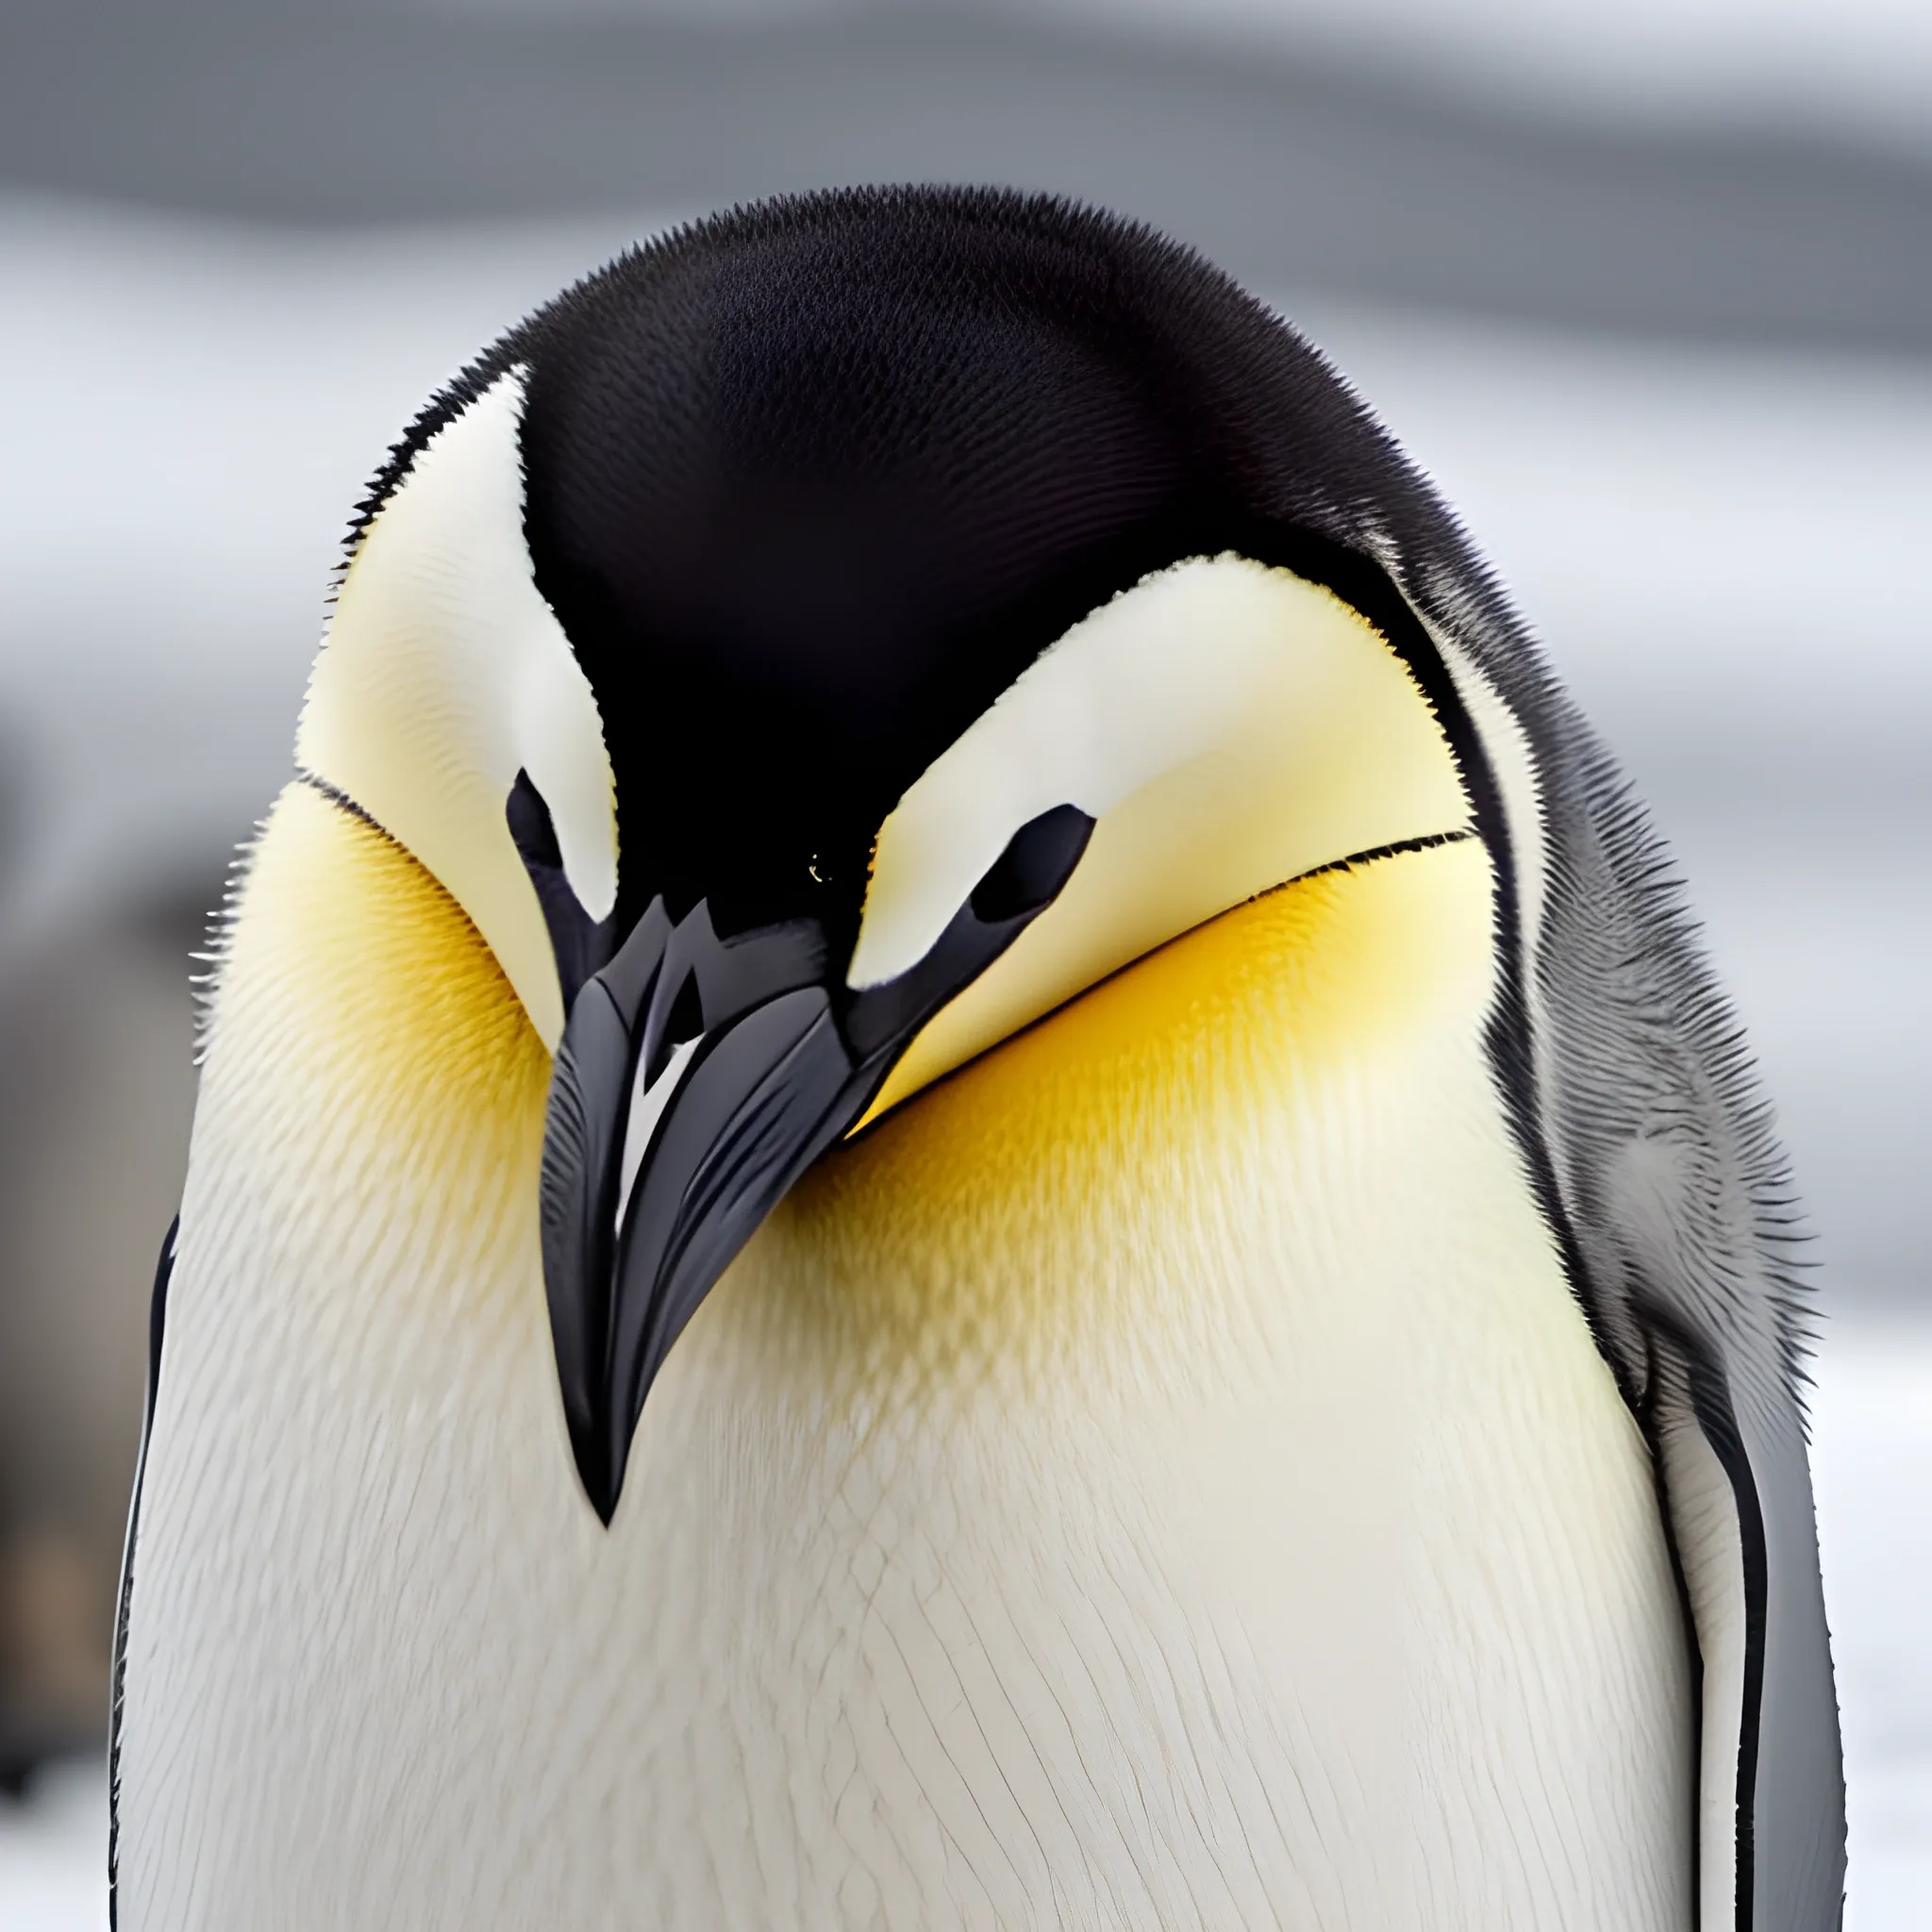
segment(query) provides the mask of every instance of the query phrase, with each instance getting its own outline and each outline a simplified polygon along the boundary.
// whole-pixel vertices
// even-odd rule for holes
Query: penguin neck
[[[1553,1282],[1560,1267],[1524,1184],[1481,1039],[1495,991],[1492,862],[1475,838],[1309,876],[1241,906],[1141,958],[820,1159],[715,1287],[667,1365],[642,1423],[641,1454],[696,1359],[724,1349],[742,1373],[869,1413],[911,1387],[957,1399],[986,1384],[1007,1400],[1114,1380],[1218,1400],[1283,1349],[1362,1348],[1442,1311],[1417,1305],[1441,1289],[1411,1245],[1462,1221],[1487,1191],[1507,1200],[1511,1251]],[[548,1366],[535,1208],[549,1058],[473,925],[420,865],[375,827],[300,784],[281,799],[254,860],[217,999],[183,1240],[233,1213],[216,1198],[245,1175],[252,1212],[337,1230],[333,1293],[370,1306],[333,1311],[356,1334],[434,1322],[462,1338],[476,1324]],[[397,1243],[424,1257],[421,1269],[395,1265]],[[1557,1312],[1581,1324],[1560,1288]]]
[[[1510,1178],[1517,1163],[1481,1041],[1495,986],[1491,864],[1480,841],[1470,839],[1297,880],[1196,928],[1101,984],[824,1158],[790,1196],[713,1295],[713,1322],[778,1327],[773,1341],[788,1358],[815,1360],[827,1387],[916,1363],[950,1384],[1173,1372],[1213,1381],[1207,1339],[1240,1355],[1284,1321],[1360,1320],[1386,1236],[1431,1211],[1424,1202],[1376,1198],[1379,1179],[1404,1171],[1417,1133],[1453,1134],[1435,1169],[1446,1177],[1465,1157]],[[1337,1307],[1324,1311],[1322,1285],[1342,1257],[1349,1278]],[[1395,1270],[1388,1275],[1386,1319],[1407,1320]],[[1258,1274],[1228,1249],[1230,1240],[1267,1248]],[[1532,1214],[1521,1233],[1531,1248],[1546,1241]]]
[[[257,1293],[308,1282],[335,1300],[325,1316],[335,1333],[391,1348],[392,1323],[442,1324],[458,1337],[478,1325],[529,1329],[523,1278],[539,1268],[535,1208],[550,1058],[515,993],[471,922],[422,865],[379,829],[308,784],[291,784],[279,798],[250,859],[213,998],[182,1220],[182,1254],[301,1255],[303,1267],[258,1282]],[[269,1307],[248,1322],[299,1320],[307,1311]],[[229,1265],[207,1273],[248,1293]],[[541,1341],[541,1274],[537,1274],[537,1337]]]

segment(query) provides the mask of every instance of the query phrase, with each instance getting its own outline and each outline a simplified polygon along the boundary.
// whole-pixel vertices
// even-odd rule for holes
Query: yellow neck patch
[[[745,1339],[745,1324],[789,1357],[824,1358],[829,1388],[916,1363],[951,1377],[965,1364],[1107,1373],[1107,1336],[1234,1319],[1202,1296],[1203,1257],[1228,1252],[1230,1212],[1374,1214],[1375,1140],[1415,1093],[1417,1119],[1442,1120],[1440,1087],[1486,1115],[1475,1131],[1501,1133],[1479,1042],[1493,987],[1491,861],[1479,841],[1469,839],[1301,879],[1208,923],[1107,980],[830,1153],[797,1185],[718,1285],[676,1357],[721,1323]],[[511,989],[463,911],[408,854],[307,787],[291,787],[277,806],[252,869],[221,987],[207,1079],[234,1087],[249,1132],[304,1144],[291,1164],[315,1212],[353,1203],[351,1244],[393,1236],[477,1255],[506,1240],[527,1252],[537,1308],[536,1185],[550,1060]]]
[[[424,867],[381,831],[300,782],[280,795],[252,858],[218,986],[209,1032],[201,1115],[252,1139],[240,1166],[299,1177],[301,1210],[339,1218],[344,1246],[407,1231],[411,1241],[445,1236],[467,1253],[489,1233],[521,1241],[520,1224],[535,1226],[537,1180],[551,1059],[516,993],[470,918]]]
[[[1286,1212],[1394,1212],[1397,1204],[1355,1201],[1374,1187],[1374,1139],[1414,1091],[1418,1117],[1443,1118],[1442,1090],[1480,1114],[1483,1137],[1501,1133],[1479,1039],[1492,992],[1491,873],[1486,848],[1473,838],[1301,879],[1213,920],[1122,972],[825,1156],[793,1191],[711,1296],[726,1305],[746,1293],[775,1298],[759,1317],[795,1327],[791,1345],[830,1351],[844,1366],[1028,1355],[1081,1374],[1106,1354],[1101,1332],[1143,1327],[1164,1300],[1173,1322],[1218,1319],[1201,1301],[1202,1257],[1227,1251],[1227,1219],[1264,1196]]]

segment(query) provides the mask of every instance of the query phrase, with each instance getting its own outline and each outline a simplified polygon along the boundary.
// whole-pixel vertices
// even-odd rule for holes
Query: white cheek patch
[[[1084,620],[1027,670],[910,789],[882,828],[848,984],[858,989],[897,977],[924,955],[1018,827],[1053,806],[1072,803],[1095,820],[1152,778],[1206,753],[1226,737],[1252,672],[1271,643],[1267,588],[1241,568],[1193,562],[1156,577]]]
[[[1411,674],[1383,637],[1335,594],[1287,571],[1230,556],[1188,561],[1149,579],[1086,618],[1028,669],[910,788],[882,828],[848,983],[859,989],[902,974],[927,951],[1019,826],[1051,806],[1073,803],[1098,822],[1084,857],[1061,894],[996,963],[930,1024],[892,1074],[874,1113],[1170,939],[1288,879],[1350,855],[1466,828],[1471,813],[1453,754]]]
[[[313,673],[297,739],[297,761],[351,798],[438,877],[485,937],[544,1041],[554,1048],[563,1024],[560,985],[540,905],[508,830],[505,806],[519,771],[525,769],[550,809],[568,883],[593,920],[607,916],[616,902],[617,857],[614,780],[594,698],[559,624],[537,589],[524,531],[524,487],[518,441],[525,384],[514,368],[432,438],[365,534],[341,589],[333,622]]]

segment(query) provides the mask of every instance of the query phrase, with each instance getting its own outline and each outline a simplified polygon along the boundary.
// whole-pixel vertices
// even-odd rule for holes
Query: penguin
[[[1250,1927],[1822,1932],[1841,1915],[1844,1793],[1801,1394],[1810,1327],[1786,1169],[1745,1049],[1645,815],[1451,513],[1343,379],[1287,322],[1180,244],[1103,211],[1014,192],[907,187],[741,207],[641,246],[556,298],[456,376],[398,442],[355,522],[283,789],[245,855],[219,924],[190,1164],[155,1288],[150,1389],[115,1660],[110,1878],[125,1932],[438,1928]]]

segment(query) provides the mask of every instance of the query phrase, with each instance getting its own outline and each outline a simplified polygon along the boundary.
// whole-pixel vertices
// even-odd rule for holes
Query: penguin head
[[[380,476],[358,529],[298,735],[298,761],[407,847],[467,911],[556,1057],[541,1188],[544,1268],[565,1409],[587,1495],[608,1522],[649,1383],[712,1282],[799,1174],[834,1142],[1137,958],[1243,901],[1326,865],[1480,830],[1480,746],[1442,660],[1378,552],[1379,518],[1424,490],[1336,375],[1286,325],[1190,253],[1141,229],[1051,200],[958,191],[878,191],[771,204],[693,227],[620,259],[517,328],[431,404]]]

